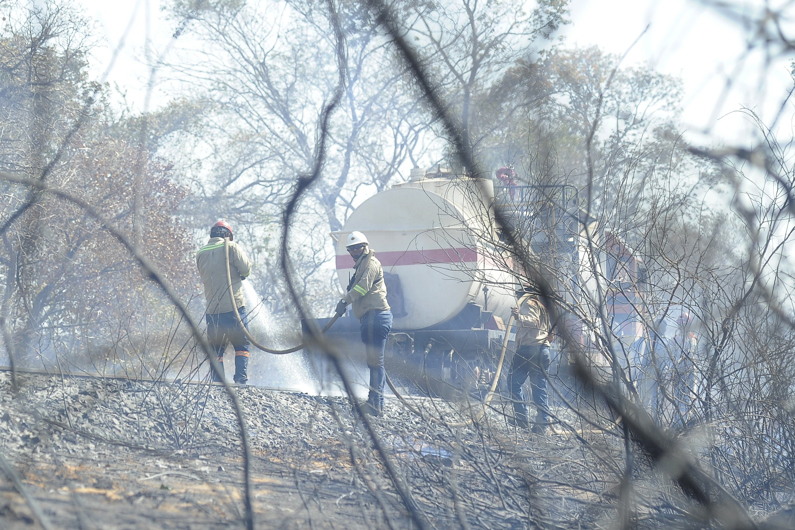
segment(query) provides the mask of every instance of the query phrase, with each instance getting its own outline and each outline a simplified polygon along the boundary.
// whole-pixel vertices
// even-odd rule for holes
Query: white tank
[[[364,233],[386,272],[399,276],[403,295],[405,316],[395,315],[393,330],[411,330],[431,327],[455,317],[470,301],[483,307],[485,302],[484,287],[488,287],[488,310],[506,321],[514,302],[515,277],[510,273],[511,259],[496,255],[492,205],[494,200],[493,183],[487,180],[456,177],[444,170],[428,175],[422,170],[414,170],[410,181],[377,194],[364,202],[351,214],[341,231],[337,233],[336,262],[340,284],[344,291],[353,273],[353,260],[346,251],[345,240],[352,230]]]

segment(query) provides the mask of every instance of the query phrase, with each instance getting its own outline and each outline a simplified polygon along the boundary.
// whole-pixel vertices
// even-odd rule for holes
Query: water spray
[[[224,237],[224,245],[228,287],[228,291],[232,305],[235,310],[233,312],[241,329],[252,345],[265,352],[275,355],[284,355],[292,353],[305,348],[305,344],[301,343],[293,347],[281,350],[270,348],[259,343],[249,332],[246,328],[236,308],[237,306],[234,296],[232,285],[229,254],[229,240]],[[325,333],[338,319],[339,315],[335,314],[334,316],[320,332]]]

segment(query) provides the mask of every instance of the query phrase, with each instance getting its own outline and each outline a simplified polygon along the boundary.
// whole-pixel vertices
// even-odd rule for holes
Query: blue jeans
[[[370,389],[367,402],[378,412],[382,411],[384,400],[383,393],[385,382],[385,376],[384,359],[386,342],[393,323],[393,314],[389,311],[368,311],[360,321],[361,339],[365,346],[367,364],[370,370]]]
[[[247,371],[250,343],[248,339],[241,329],[233,311],[214,314],[206,314],[207,330],[208,341],[215,350],[217,358],[221,371],[221,379],[213,372],[213,381],[218,382],[223,381],[223,357],[227,344],[231,342],[235,350],[235,370],[234,381],[239,384],[244,384],[248,381]],[[245,307],[238,307],[238,313],[247,330],[248,328],[248,319]]]
[[[536,406],[538,422],[545,423],[549,422],[549,413],[547,401],[547,387],[545,373],[550,364],[550,351],[547,345],[535,345],[531,346],[521,346],[515,354],[513,358],[508,378],[515,414],[516,423],[527,426],[528,422],[528,414],[522,387],[525,381],[529,376],[530,380],[533,400]]]

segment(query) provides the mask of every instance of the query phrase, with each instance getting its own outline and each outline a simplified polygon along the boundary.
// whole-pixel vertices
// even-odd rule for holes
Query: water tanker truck
[[[336,241],[336,267],[340,285],[344,292],[353,273],[354,262],[345,249],[346,236],[354,231],[364,232],[382,265],[394,321],[386,353],[388,373],[417,384],[423,391],[442,396],[487,386],[491,381],[504,336],[504,325],[515,302],[516,275],[512,272],[510,258],[501,255],[495,244],[498,240],[494,222],[494,186],[491,180],[460,177],[445,169],[436,168],[431,170],[413,170],[409,181],[394,186],[367,199],[350,216],[341,231],[332,234]],[[359,322],[349,312],[326,333],[330,341],[338,343],[343,351],[363,350],[359,334]]]

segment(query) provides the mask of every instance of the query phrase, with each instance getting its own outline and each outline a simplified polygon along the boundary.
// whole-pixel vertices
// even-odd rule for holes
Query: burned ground
[[[20,375],[20,393],[13,395],[9,373],[1,376],[3,413],[0,423],[4,459],[14,468],[48,520],[58,528],[207,528],[243,526],[244,463],[239,427],[222,387],[50,376]],[[457,417],[457,411],[438,401],[418,400],[428,411],[424,420],[394,400],[388,401],[386,416],[374,422],[374,429],[423,518],[433,527],[468,527],[519,528],[555,525],[572,528],[610,516],[613,483],[599,469],[617,456],[606,442],[600,454],[584,450],[576,437],[560,428],[542,438],[506,425],[500,402],[476,425],[452,430],[429,417]],[[258,525],[265,527],[358,528],[414,526],[367,431],[347,400],[243,387],[235,389],[244,407],[252,447],[253,501]],[[9,479],[2,481],[0,493],[0,520],[5,528],[38,527],[30,507]]]
[[[612,528],[621,515],[619,497],[629,495],[632,502],[630,521],[640,528],[662,528],[693,524],[699,513],[680,491],[637,450],[631,493],[623,492],[620,477],[625,463],[619,422],[611,425],[595,417],[607,430],[559,406],[553,411],[562,422],[542,437],[507,425],[505,402],[495,398],[485,416],[475,424],[455,429],[443,423],[467,418],[466,407],[418,397],[411,404],[423,411],[420,417],[395,399],[387,400],[386,415],[371,423],[383,454],[377,450],[372,436],[347,399],[237,386],[250,438],[251,494],[257,528],[412,528],[421,525],[431,528]],[[54,528],[211,528],[244,527],[244,454],[237,420],[224,389],[219,386],[19,374],[20,391],[14,395],[9,373],[0,373],[0,441],[7,471],[0,485],[0,526],[11,529],[38,528],[37,508]],[[408,492],[409,501],[398,492],[403,484]],[[388,474],[385,458],[397,473]],[[12,469],[22,483],[13,483]]]

